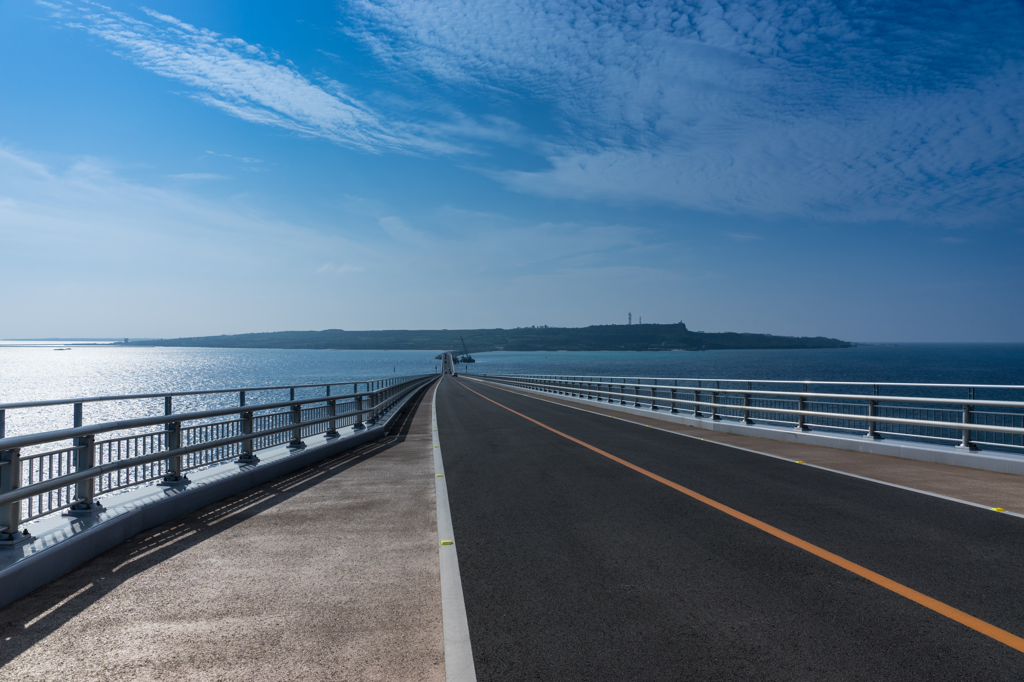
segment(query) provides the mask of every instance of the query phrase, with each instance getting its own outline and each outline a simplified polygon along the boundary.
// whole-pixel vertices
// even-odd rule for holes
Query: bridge
[[[116,396],[118,410],[142,400],[164,404],[166,414],[85,425],[84,400],[0,406],[7,413],[49,407],[74,411],[73,428],[1,437],[0,500],[5,546],[0,555],[0,679],[151,679],[509,679],[1020,679],[1024,674],[1024,577],[1024,478],[1020,474],[1024,405],[1009,387],[761,382],[623,377],[457,376],[449,354],[437,375],[328,386],[257,388],[205,397],[213,407],[183,413],[172,408],[198,395]]]

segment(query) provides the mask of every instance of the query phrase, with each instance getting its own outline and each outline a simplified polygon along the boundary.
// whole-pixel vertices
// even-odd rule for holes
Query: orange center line
[[[457,381],[456,383],[476,395],[538,426],[618,463],[760,530],[870,581],[882,587],[1008,646],[1024,654],[1024,639],[864,567],[730,507],[580,440],[559,431],[481,394]]]

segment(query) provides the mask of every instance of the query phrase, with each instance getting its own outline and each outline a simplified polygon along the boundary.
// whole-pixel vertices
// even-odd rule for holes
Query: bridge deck
[[[259,487],[135,537],[67,575],[0,610],[0,680],[224,679],[229,680],[441,680],[445,678],[429,396],[406,415],[391,436]]]
[[[566,398],[556,395],[503,386],[502,390],[539,398],[545,401],[577,408],[601,415],[670,431],[684,435],[793,460],[800,460],[810,464],[970,502],[990,508],[1000,507],[1014,513],[1024,514],[1024,476],[985,470],[795,442],[785,441],[704,429],[657,418],[647,409],[625,411],[609,409],[600,402]]]
[[[701,434],[688,427],[647,428],[641,416],[614,419],[591,412],[448,376],[437,388],[438,428],[477,675],[481,680],[766,679],[1024,679],[1024,576],[1024,519],[671,433]],[[390,437],[255,489],[139,536],[0,611],[0,679],[444,679],[445,673],[429,393]],[[943,466],[714,434],[750,449],[799,448],[776,453],[840,468],[843,453],[859,475],[955,488]],[[974,483],[958,492],[1014,497],[1021,478],[952,468]]]
[[[1022,679],[1024,653],[996,639],[1001,637],[1024,650],[1024,576],[1024,519],[584,412],[461,379],[445,379],[438,390],[438,421],[477,674],[486,680],[761,679]]]

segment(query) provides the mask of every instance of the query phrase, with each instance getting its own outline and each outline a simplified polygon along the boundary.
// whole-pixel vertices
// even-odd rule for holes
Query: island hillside
[[[351,331],[332,329],[317,331],[291,331],[155,340],[132,341],[129,346],[165,346],[243,348],[367,350],[462,350],[461,336],[471,353],[500,350],[515,351],[611,351],[622,350],[639,351],[749,349],[845,348],[854,345],[846,341],[823,337],[794,337],[730,332],[718,333],[689,331],[684,323],[671,324],[599,325],[579,328],[529,327],[507,329]]]

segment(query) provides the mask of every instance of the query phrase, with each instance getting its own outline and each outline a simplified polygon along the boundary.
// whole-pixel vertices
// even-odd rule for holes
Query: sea
[[[120,345],[64,345],[59,352],[51,345],[6,343],[0,343],[0,403],[116,395],[349,382],[438,372],[438,351],[368,351],[133,347]],[[895,344],[865,345],[842,349],[746,350],[643,352],[488,352],[475,354],[476,363],[458,366],[466,374],[550,374],[583,376],[685,378],[763,381],[768,380],[927,383],[1024,386],[1024,344]],[[71,427],[71,406],[6,410],[6,436]],[[150,399],[142,401],[85,404],[85,423],[163,414],[163,400]],[[176,399],[175,412],[237,404],[238,395],[224,395]],[[1024,390],[976,389],[975,398],[1024,400]],[[284,392],[267,392],[247,398],[258,403],[284,399]],[[301,390],[298,397],[322,395],[324,388]],[[950,396],[959,396],[963,389],[954,389]]]

